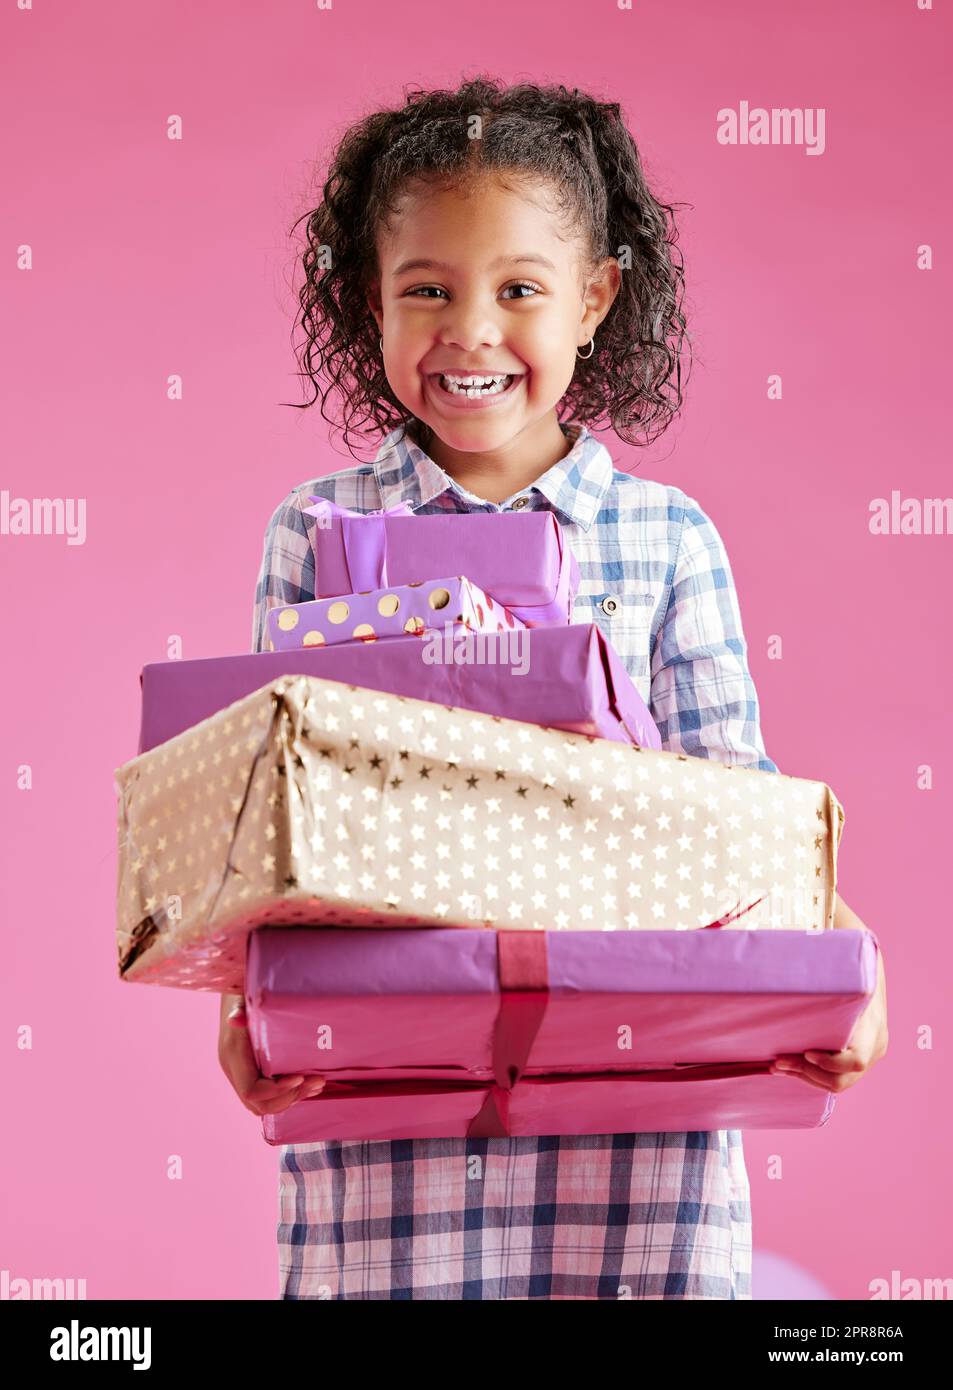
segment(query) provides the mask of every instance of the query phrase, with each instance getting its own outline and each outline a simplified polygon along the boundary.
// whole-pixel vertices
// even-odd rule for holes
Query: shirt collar
[[[538,491],[555,510],[588,532],[612,480],[613,464],[607,449],[583,423],[563,427],[573,444],[569,452],[521,493]],[[373,467],[379,485],[382,509],[406,502],[417,510],[445,492],[451,492],[462,511],[494,506],[466,491],[406,434],[406,427],[401,425],[385,436],[380,445]],[[507,499],[500,507],[510,506],[513,499]]]

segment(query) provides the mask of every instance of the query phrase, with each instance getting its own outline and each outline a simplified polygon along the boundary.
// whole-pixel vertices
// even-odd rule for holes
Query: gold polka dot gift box
[[[122,979],[236,993],[243,988],[246,936],[259,925],[459,927],[530,930],[826,929],[832,927],[843,808],[827,784],[581,735],[309,676],[283,676],[118,768],[118,959]]]
[[[373,641],[384,636],[423,635],[427,630],[444,629],[447,625],[475,632],[498,633],[526,626],[463,575],[430,581],[418,581],[405,585],[273,608],[268,615],[269,638],[273,650],[290,650],[349,641]]]

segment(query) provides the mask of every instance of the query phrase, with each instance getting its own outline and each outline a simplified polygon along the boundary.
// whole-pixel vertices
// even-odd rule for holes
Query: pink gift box
[[[525,623],[569,624],[579,580],[579,568],[554,514],[548,510],[499,513],[469,513],[419,516],[408,514],[405,507],[369,514],[351,513],[322,498],[304,511],[318,518],[314,533],[316,598],[334,597],[431,579],[434,575],[463,574]]]
[[[461,627],[476,632],[495,633],[515,630],[526,626],[464,576],[439,579],[279,607],[268,612],[269,637],[275,650],[290,650],[352,641],[369,641],[407,633],[421,635],[427,630]]]
[[[141,674],[142,698],[139,754],[159,745],[283,675],[304,674],[527,722],[659,749],[662,743],[653,719],[617,653],[594,624],[575,624],[564,627],[541,627],[522,634],[529,653],[526,675],[517,675],[508,664],[427,664],[420,637],[389,637],[373,643],[356,642],[287,651],[146,664]]]
[[[829,1121],[834,1096],[795,1077],[770,1074],[771,1059],[783,1053],[843,1049],[876,984],[877,937],[865,930],[738,932],[496,932],[486,929],[263,929],[249,937],[245,990],[251,1038],[262,1074],[319,1073],[329,1081],[322,1094],[262,1120],[269,1144],[341,1140],[817,1127]]]

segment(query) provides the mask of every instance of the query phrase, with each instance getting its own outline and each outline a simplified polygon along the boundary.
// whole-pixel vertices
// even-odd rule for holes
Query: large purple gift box
[[[352,513],[322,498],[304,511],[318,518],[314,533],[316,598],[324,598],[429,580],[438,575],[463,574],[525,623],[570,623],[574,597],[579,585],[579,568],[554,514],[549,510],[500,513],[454,513],[422,516],[408,515],[404,507],[368,514]]]
[[[869,930],[786,931],[498,932],[486,929],[282,929],[258,928],[249,937],[245,990],[251,1039],[263,1074],[318,1073],[329,1080],[322,1094],[263,1118],[263,1133],[270,1144],[316,1141],[816,1127],[827,1123],[835,1105],[831,1093],[768,1069],[779,1054],[843,1049],[876,984],[878,940]]]
[[[524,665],[427,663],[420,637],[410,636],[284,651],[148,664],[142,671],[142,712],[138,753],[146,752],[284,675],[310,675],[478,712],[659,749],[662,743],[653,719],[617,653],[594,624],[575,624],[564,627],[542,627],[521,632]]]

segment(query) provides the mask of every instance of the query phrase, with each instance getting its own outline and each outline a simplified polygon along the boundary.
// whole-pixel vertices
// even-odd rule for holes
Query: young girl
[[[681,404],[682,275],[670,209],[653,198],[619,107],[561,87],[515,86],[479,77],[453,91],[414,92],[401,110],[376,112],[345,133],[307,228],[301,320],[308,336],[303,362],[322,402],[336,394],[347,431],[368,421],[385,435],[374,461],[302,483],[278,507],[267,530],[255,612],[254,647],[263,648],[267,609],[315,596],[312,493],[363,513],[407,501],[419,515],[540,509],[554,512],[579,563],[582,578],[573,621],[597,624],[618,650],[658,724],[664,749],[770,771],[729,562],[719,534],[699,504],[679,489],[620,472],[591,428],[602,418],[628,443],[646,443],[664,429]],[[740,1131],[298,1144],[280,1149],[280,1296],[290,1299],[744,1299],[752,1297],[749,1191]],[[273,1113],[322,1088],[319,1077],[263,1079],[252,1061],[240,995],[223,998],[220,1033],[221,1062],[244,1103],[257,1114]],[[887,1048],[883,970],[876,992],[845,1052],[778,1059],[798,1076],[776,1084],[812,1084],[837,1092],[849,1085]],[[863,925],[838,899],[835,926]]]

